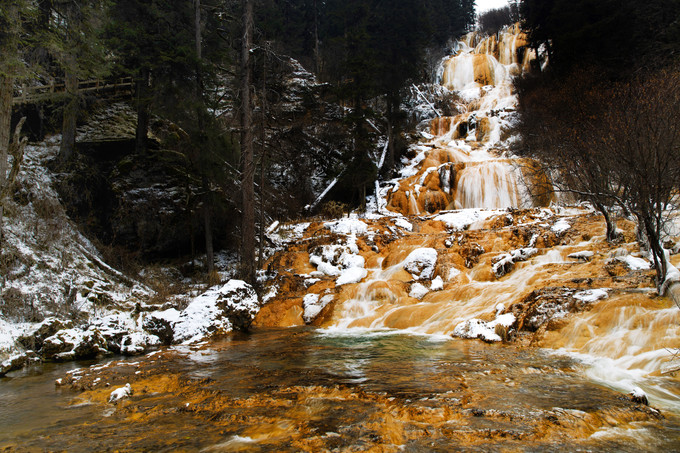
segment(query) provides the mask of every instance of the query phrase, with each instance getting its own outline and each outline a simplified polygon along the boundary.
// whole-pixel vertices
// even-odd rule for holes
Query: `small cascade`
[[[466,166],[464,170],[460,172],[455,193],[454,205],[456,209],[463,209],[471,206],[488,209],[496,209],[520,205],[520,199],[518,189],[518,183],[512,167],[506,163],[498,161],[488,162],[488,163]]]
[[[680,382],[675,381],[674,386],[669,386],[668,379],[662,379],[661,372],[668,363],[670,354],[678,348],[677,340],[680,336],[680,311],[673,305],[664,305],[650,299],[628,295],[622,295],[602,302],[587,313],[581,313],[563,328],[545,337],[541,346],[552,348],[576,356],[589,365],[587,373],[591,378],[626,393],[640,387],[655,402],[665,407],[679,406]]]

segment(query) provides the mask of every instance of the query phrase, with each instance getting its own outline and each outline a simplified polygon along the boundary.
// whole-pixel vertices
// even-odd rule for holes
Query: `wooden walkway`
[[[21,94],[17,96],[13,97],[13,105],[19,105],[44,102],[53,99],[59,95],[65,93],[65,83],[54,83],[49,85],[33,86],[25,86],[21,88]],[[126,77],[114,81],[110,81],[100,79],[94,80],[78,81],[78,93],[93,92],[97,92],[110,93],[115,95],[122,94],[132,94],[134,87],[134,81],[132,77]]]

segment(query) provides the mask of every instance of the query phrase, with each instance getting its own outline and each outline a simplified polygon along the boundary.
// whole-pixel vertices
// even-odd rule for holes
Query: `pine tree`
[[[252,73],[251,63],[250,59],[252,47],[253,19],[253,5],[252,0],[242,0],[242,19],[240,88],[241,104],[241,183],[242,201],[241,206],[242,210],[241,245],[241,271],[242,277],[247,283],[255,284],[255,211],[254,184],[253,131],[252,108],[250,96]]]

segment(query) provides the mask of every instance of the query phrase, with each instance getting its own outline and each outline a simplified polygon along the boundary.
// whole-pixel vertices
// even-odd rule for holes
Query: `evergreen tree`
[[[680,13],[680,2],[676,0],[650,0],[644,3],[633,0],[522,0],[520,7],[523,23],[533,47],[545,46],[552,70],[563,75],[578,65],[596,65],[606,69],[611,77],[619,77],[643,67],[659,66],[677,57],[677,50],[680,46],[680,36],[677,18]]]
[[[104,0],[51,0],[51,2],[42,2],[42,8],[51,7],[55,14],[50,22],[53,39],[49,46],[50,51],[63,72],[65,84],[65,96],[62,125],[62,140],[60,148],[60,157],[63,162],[71,158],[75,150],[75,136],[79,109],[78,80],[102,77],[108,73],[108,67],[105,48],[101,44],[100,33],[107,18]]]

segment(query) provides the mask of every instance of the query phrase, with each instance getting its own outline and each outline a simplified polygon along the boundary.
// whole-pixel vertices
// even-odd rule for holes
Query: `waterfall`
[[[570,226],[558,209],[532,209],[538,217],[526,227],[541,230],[520,238],[513,235],[514,226],[501,230],[485,225],[485,219],[496,216],[497,225],[507,220],[511,226],[517,221],[505,208],[532,208],[528,189],[522,186],[522,168],[534,165],[508,155],[505,130],[512,122],[517,101],[512,89],[512,78],[530,66],[534,53],[530,50],[518,51],[527,41],[517,27],[510,27],[497,36],[485,38],[473,33],[465,36],[456,48],[458,53],[444,60],[440,83],[454,94],[456,115],[433,119],[424,140],[411,148],[411,158],[404,161],[401,177],[393,182],[385,203],[388,210],[429,220],[419,228],[428,228],[398,239],[396,220],[392,229],[396,233],[383,245],[366,278],[350,290],[339,292],[332,315],[322,325],[334,329],[396,329],[417,334],[453,336],[488,325],[487,339],[496,335],[493,327],[499,325],[504,307],[527,300],[534,291],[557,288],[554,300],[588,300],[590,304],[604,296],[592,310],[562,314],[564,321],[542,335],[539,346],[575,356],[585,364],[585,372],[593,379],[625,393],[641,387],[655,404],[680,410],[680,388],[658,375],[663,362],[677,345],[680,328],[680,312],[672,304],[657,300],[648,293],[611,289],[576,291],[573,282],[589,281],[596,277],[590,272],[603,272],[605,259],[613,267],[619,260],[613,251],[603,252],[602,240],[594,236],[553,245],[538,237],[563,234]],[[434,251],[437,280],[423,280],[408,271],[410,257],[423,248]],[[573,256],[599,249],[602,255],[595,271],[576,266]],[[495,272],[508,261],[511,270],[507,274]],[[446,230],[436,230],[435,222],[446,224]],[[588,235],[602,226],[593,222]],[[631,253],[634,246],[631,242],[626,253]],[[445,241],[441,238],[448,232],[451,237]],[[550,203],[550,193],[542,202]],[[482,232],[482,227],[497,229]]]
[[[517,101],[512,89],[512,78],[529,65],[533,54],[525,51],[520,62],[518,51],[527,41],[517,26],[504,29],[498,36],[482,37],[475,33],[468,34],[456,47],[456,54],[446,58],[442,61],[441,85],[454,94],[455,104],[452,108],[460,113],[455,116],[433,118],[429,130],[430,138],[418,145],[422,150],[412,163],[406,163],[399,186],[390,192],[386,204],[389,209],[407,215],[414,215],[446,209],[529,207],[532,202],[518,194],[525,192],[519,186],[523,178],[519,169],[523,165],[513,165],[506,156],[504,131],[509,130]],[[450,187],[447,180],[438,184],[431,178],[423,191],[413,190],[416,185],[423,185],[423,175],[445,166],[456,169],[456,182]],[[520,163],[520,159],[510,159]]]

